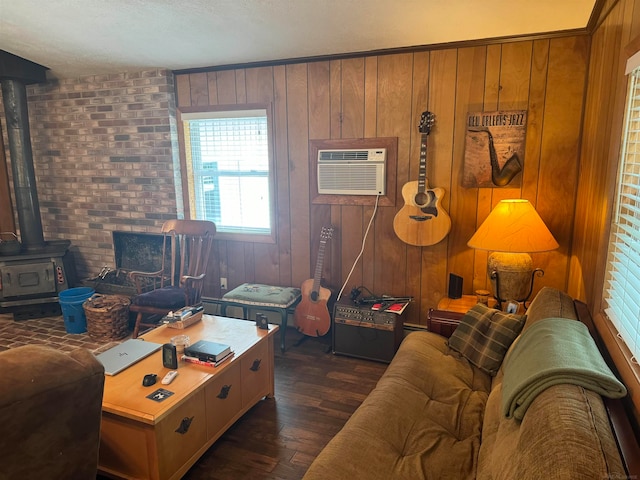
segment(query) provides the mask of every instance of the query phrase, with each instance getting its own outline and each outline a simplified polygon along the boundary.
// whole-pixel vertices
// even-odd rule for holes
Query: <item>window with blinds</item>
[[[253,236],[270,236],[273,230],[272,207],[270,146],[267,110],[235,110],[213,112],[185,113],[181,115],[183,124],[189,205],[191,217],[215,222],[218,235],[226,233]]]
[[[620,336],[631,352],[633,362],[637,364],[640,357],[640,66],[630,73],[628,96],[619,170],[615,210],[613,214],[604,288],[605,312],[618,331]]]

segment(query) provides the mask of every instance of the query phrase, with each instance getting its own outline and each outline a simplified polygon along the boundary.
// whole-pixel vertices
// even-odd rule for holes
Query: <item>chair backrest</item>
[[[166,221],[161,228],[165,237],[163,250],[171,249],[171,255],[163,255],[163,264],[166,258],[171,258],[171,266],[163,265],[163,270],[168,273],[170,268],[170,281],[171,285],[184,287],[190,290],[190,302],[199,302],[200,300],[203,283],[212,249],[216,228],[214,222],[195,220],[176,220]]]

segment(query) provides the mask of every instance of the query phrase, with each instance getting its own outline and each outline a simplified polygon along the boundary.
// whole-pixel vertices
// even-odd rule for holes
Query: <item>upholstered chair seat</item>
[[[176,310],[186,306],[188,302],[187,303],[188,292],[183,288],[175,286],[168,286],[135,296],[132,300],[133,305],[152,307],[162,309]]]

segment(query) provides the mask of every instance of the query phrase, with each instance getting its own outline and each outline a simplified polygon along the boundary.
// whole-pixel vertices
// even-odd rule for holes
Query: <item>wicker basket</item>
[[[87,324],[87,331],[91,338],[102,341],[123,339],[128,333],[129,311],[130,300],[128,297],[119,295],[105,295],[95,294],[83,303],[83,308],[85,312]]]

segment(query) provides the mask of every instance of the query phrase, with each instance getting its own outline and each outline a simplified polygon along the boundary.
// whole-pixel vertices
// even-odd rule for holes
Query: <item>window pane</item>
[[[191,197],[194,204],[196,218],[214,221],[219,232],[254,234],[271,234],[271,200],[269,174],[269,154],[268,129],[266,112],[256,116],[255,111],[247,112],[235,111],[209,118],[188,119],[184,121],[184,130],[190,144],[186,157],[193,177],[193,191]]]
[[[257,229],[268,230],[269,226],[268,180],[266,178],[236,177],[227,176],[220,179],[220,186],[221,222],[225,225],[239,229],[250,226]]]
[[[605,312],[636,359],[640,358],[640,144],[639,140],[640,126],[640,70],[636,69],[630,77],[626,118],[621,154],[615,211],[613,216],[607,263],[604,291]]]

